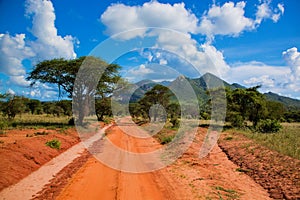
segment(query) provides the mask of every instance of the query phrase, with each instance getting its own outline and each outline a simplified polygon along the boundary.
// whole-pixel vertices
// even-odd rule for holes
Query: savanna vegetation
[[[112,95],[113,91],[117,91],[119,87],[126,87],[130,84],[121,78],[119,72],[121,68],[118,64],[109,64],[99,58],[93,57],[82,57],[72,60],[58,59],[48,60],[38,63],[28,75],[27,80],[31,82],[31,87],[39,83],[48,84],[57,86],[59,93],[59,98],[66,97],[73,100],[61,100],[49,102],[44,102],[34,99],[30,99],[20,96],[5,94],[0,95],[1,120],[0,125],[0,129],[11,127],[31,125],[74,125],[74,114],[76,121],[79,125],[84,125],[84,118],[91,115],[91,106],[95,106],[95,113],[99,121],[103,121],[106,116],[112,116],[111,103],[120,108],[117,115],[127,115],[126,111],[121,106],[122,102],[112,101]],[[296,108],[288,107],[279,102],[272,101],[264,95],[258,91],[259,86],[250,88],[234,88],[226,87],[226,89],[214,88],[205,88],[205,98],[197,94],[197,109],[193,106],[196,103],[187,101],[180,103],[170,88],[157,84],[152,84],[142,96],[134,101],[130,101],[129,106],[129,113],[137,123],[141,123],[167,121],[169,128],[176,129],[180,124],[180,117],[197,120],[212,120],[224,122],[227,127],[232,127],[240,129],[263,133],[275,133],[283,129],[281,123],[286,122],[300,122],[300,110]],[[212,118],[212,107],[213,107],[226,106],[226,113],[216,112]],[[221,102],[222,98],[226,98],[226,105],[217,102]],[[198,87],[196,84],[193,88]],[[62,118],[61,122],[58,118]]]

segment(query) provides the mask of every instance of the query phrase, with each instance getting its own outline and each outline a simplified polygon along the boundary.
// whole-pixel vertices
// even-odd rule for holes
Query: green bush
[[[160,139],[160,143],[163,144],[163,145],[168,143],[171,142],[174,137],[175,136],[165,136],[167,137],[163,137]]]
[[[59,149],[60,149],[61,143],[59,140],[55,139],[48,141],[45,143],[47,147],[48,146],[52,148]]]
[[[267,119],[265,120],[260,120],[256,128],[259,132],[264,133],[275,133],[279,131],[282,127],[280,123],[276,120]]]
[[[243,117],[239,115],[236,115],[232,117],[231,121],[231,125],[234,127],[240,128],[244,126],[244,122]]]

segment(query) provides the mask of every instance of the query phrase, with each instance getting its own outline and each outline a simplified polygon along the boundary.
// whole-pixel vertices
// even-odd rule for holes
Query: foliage
[[[267,119],[265,120],[260,120],[257,126],[257,130],[262,133],[274,133],[279,131],[282,127],[278,121],[276,120]]]
[[[153,117],[153,121],[157,121],[158,117],[163,117],[164,113],[160,113],[161,109],[161,107],[166,108],[168,107],[170,99],[169,99],[171,95],[170,91],[167,87],[160,85],[155,85],[150,91],[146,92],[144,97],[138,102],[140,105],[141,110],[141,114],[142,114],[144,118],[146,114],[149,120]],[[152,113],[151,114],[150,109],[152,109]],[[156,106],[157,105],[161,105],[161,106]]]
[[[266,101],[263,95],[256,90],[261,86],[256,86],[258,87],[247,88],[249,89],[244,89],[238,88],[240,89],[231,90],[227,89],[226,93],[227,103],[227,113],[226,120],[230,122],[234,125],[240,126],[247,120],[248,120],[253,123],[253,125],[255,128],[259,120],[265,118],[267,114]],[[237,115],[241,116],[239,117],[235,116]]]
[[[111,98],[105,98],[107,97],[100,99],[98,99],[96,100],[95,105],[96,113],[98,121],[103,121],[104,119],[105,114],[107,116],[112,116],[111,103]]]
[[[90,107],[93,103],[94,96],[100,99],[106,98],[113,91],[115,84],[120,79],[119,72],[120,66],[113,64],[109,64],[99,58],[90,56],[86,57],[85,56],[72,60],[56,59],[48,60],[38,63],[35,67],[29,74],[26,80],[31,81],[31,86],[35,85],[38,82],[49,84],[56,84],[59,91],[59,97],[66,93],[68,97],[73,98],[73,105],[75,112],[74,114],[77,116],[79,125],[83,123],[83,118],[90,114]]]
[[[48,141],[45,143],[45,145],[51,147],[49,148],[60,149],[61,143],[59,140],[55,139]]]
[[[7,101],[2,104],[2,109],[3,115],[8,117],[9,120],[13,120],[17,114],[21,114],[25,112],[26,110],[26,103],[28,100],[29,99],[22,97],[13,95],[9,95]]]

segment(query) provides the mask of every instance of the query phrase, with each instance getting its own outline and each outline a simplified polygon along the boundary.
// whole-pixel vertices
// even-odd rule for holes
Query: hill
[[[247,88],[237,83],[231,84],[214,75],[210,73],[207,73],[202,76],[198,78],[190,78],[182,76],[177,77],[174,81],[170,82],[171,81],[156,82],[149,80],[143,80],[136,83],[139,88],[135,90],[133,94],[130,99],[130,102],[137,102],[147,91],[151,90],[154,86],[158,84],[163,85],[172,89],[176,89],[178,91],[182,88],[187,88],[184,84],[188,83],[181,80],[185,79],[188,81],[194,90],[196,96],[204,102],[208,100],[209,96],[207,94],[207,90],[215,88],[222,86],[229,88],[233,90],[239,88],[244,89]],[[275,93],[270,92],[264,94],[267,100],[282,103],[287,109],[292,110],[297,109],[295,110],[300,110],[300,100],[295,99],[279,95]],[[182,91],[184,96],[184,91]]]
[[[264,94],[267,100],[272,101],[278,102],[283,104],[287,109],[292,110],[296,109],[299,110],[300,108],[300,100],[295,99],[283,96],[281,96],[275,93],[269,92]]]

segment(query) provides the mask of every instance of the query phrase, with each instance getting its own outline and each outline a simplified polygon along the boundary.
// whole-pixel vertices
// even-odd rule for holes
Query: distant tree
[[[63,114],[66,116],[72,116],[72,101],[70,100],[61,100],[57,102],[56,101],[56,106],[60,107],[63,110]]]
[[[151,117],[149,114],[150,109],[152,106],[153,116],[153,120],[156,121],[158,117],[159,113],[160,107],[154,105],[158,104],[162,106],[163,108],[167,108],[168,107],[171,94],[169,89],[167,87],[160,85],[155,85],[150,91],[146,92],[144,96],[139,102],[140,106],[144,113],[148,113],[148,118],[151,119]]]
[[[7,101],[4,103],[3,104],[2,111],[5,117],[6,116],[7,116],[9,120],[13,120],[17,114],[20,114],[25,113],[26,109],[26,104],[28,100],[29,99],[19,96],[11,95],[7,97]]]
[[[104,120],[104,116],[110,116],[112,115],[111,104],[111,99],[109,98],[100,98],[102,99],[97,99],[95,103],[96,114],[97,116],[98,121],[102,121]]]
[[[275,120],[282,120],[280,119],[284,118],[284,114],[286,110],[283,104],[279,102],[269,101],[267,101],[266,104],[267,109],[268,113],[268,118]]]
[[[173,128],[178,127],[179,123],[179,120],[181,113],[180,105],[177,103],[172,103],[168,105],[167,110],[169,116],[168,116],[170,119],[171,124],[172,122],[172,126]]]
[[[33,99],[29,99],[27,105],[27,106],[29,109],[32,115],[33,114],[42,114],[43,111],[41,102],[39,100]]]

